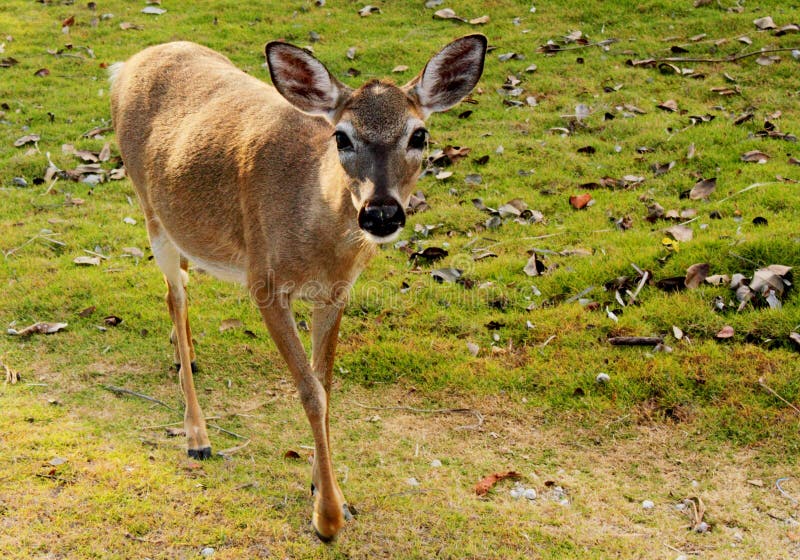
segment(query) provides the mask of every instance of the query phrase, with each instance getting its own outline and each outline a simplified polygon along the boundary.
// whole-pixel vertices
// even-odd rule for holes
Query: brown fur
[[[317,61],[293,46],[276,45],[270,67],[280,91],[236,69],[225,56],[186,41],[148,48],[129,59],[112,79],[112,114],[120,149],[141,205],[156,259],[168,284],[167,300],[186,405],[185,424],[190,455],[204,458],[210,455],[210,443],[194,387],[190,362],[195,359],[187,313],[186,260],[192,260],[220,277],[242,281],[248,288],[292,374],[316,441],[313,481],[317,491],[312,522],[319,536],[327,541],[344,525],[348,511],[331,466],[328,403],[339,322],[351,286],[376,249],[357,225],[358,212],[373,196],[395,196],[405,205],[419,173],[422,152],[408,148],[408,137],[428,113],[450,107],[468,93],[480,75],[486,44],[482,36],[471,36],[452,43],[437,55],[437,68],[454,65],[453,57],[470,57],[471,74],[465,87],[463,75],[456,86],[424,73],[402,89],[389,82],[373,81],[354,92],[331,77]],[[297,335],[290,302],[298,296],[314,302],[311,363]],[[359,148],[342,160],[332,137],[334,124],[346,124]],[[328,117],[315,116],[298,111],[285,97],[304,109]],[[424,102],[435,97],[436,107]]]

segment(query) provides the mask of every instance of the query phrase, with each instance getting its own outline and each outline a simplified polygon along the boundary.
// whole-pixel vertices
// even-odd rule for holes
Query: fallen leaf
[[[592,199],[592,196],[588,193],[583,193],[585,194],[570,196],[569,199],[569,203],[576,209],[582,209],[586,207]]]
[[[444,8],[439,10],[434,13],[434,17],[440,19],[454,19],[459,21],[466,22],[467,20],[457,15],[453,9],[449,8]]]
[[[393,68],[391,72],[394,73],[401,73],[406,71],[410,68],[409,67],[405,65],[398,65]]]
[[[151,15],[161,15],[167,12],[167,10],[153,5],[149,5],[142,9],[140,13]]]
[[[409,256],[409,260],[416,261],[422,261],[428,264],[441,260],[449,255],[448,251],[439,247],[428,247],[421,251],[413,253]]]
[[[21,147],[29,143],[34,143],[38,142],[41,138],[38,134],[29,134],[21,137],[14,141],[14,147]]]
[[[667,111],[673,112],[677,112],[679,110],[678,105],[676,101],[672,99],[665,101],[656,107]]]
[[[741,160],[745,162],[762,163],[766,163],[770,158],[770,156],[758,150],[753,150],[747,152],[741,156]]]
[[[104,317],[103,322],[105,325],[112,326],[117,326],[123,322],[123,319],[117,316],[113,315],[109,315],[109,316]]]
[[[692,265],[687,269],[684,283],[687,289],[696,289],[702,284],[708,275],[710,268],[709,263],[697,263]]]
[[[437,283],[442,283],[446,282],[450,283],[455,282],[462,277],[462,271],[458,269],[454,268],[443,268],[431,271],[431,275]]]
[[[770,16],[766,16],[754,20],[753,23],[759,30],[768,30],[777,28],[773,20]]]
[[[287,459],[297,460],[301,459],[301,455],[297,452],[293,450],[287,450],[284,454],[284,458]]]
[[[793,341],[798,348],[800,348],[800,333],[794,332],[794,331],[789,333],[789,339]]]
[[[689,198],[692,200],[705,200],[716,190],[716,178],[703,179],[697,182],[689,192]]]
[[[477,344],[470,342],[467,343],[467,348],[469,352],[473,357],[477,357],[478,353],[479,355],[480,348]]]
[[[656,163],[652,164],[651,168],[656,176],[662,175],[668,172],[675,166],[676,162],[671,160],[670,162],[662,164]]]
[[[74,259],[72,263],[82,266],[99,266],[101,261],[100,257],[94,256],[79,256]]]
[[[470,19],[468,23],[472,25],[482,25],[490,22],[490,18],[488,15],[484,15],[479,17]]]
[[[475,491],[478,496],[483,496],[487,494],[492,487],[502,480],[510,478],[515,479],[520,477],[520,474],[514,471],[508,471],[503,473],[494,473],[487,476],[475,485]]]
[[[728,275],[712,275],[705,278],[705,282],[713,286],[720,286],[729,284],[731,280]]]
[[[685,242],[690,241],[693,237],[693,231],[690,227],[683,225],[676,225],[666,229],[665,232],[673,237],[677,241],[681,242]]]
[[[775,36],[781,36],[792,33],[796,33],[800,32],[800,26],[797,24],[787,24],[777,29],[774,33]]]
[[[96,310],[96,306],[89,306],[78,313],[78,316],[85,318],[91,316]]]
[[[125,30],[142,30],[143,28],[142,26],[131,22],[121,22],[119,25],[120,29]]]
[[[525,266],[522,270],[529,276],[537,276],[542,274],[546,271],[546,267],[544,263],[539,259],[537,254],[535,252],[529,259]]]
[[[41,68],[34,72],[34,76],[37,77],[45,77],[49,75],[50,74],[50,70],[46,68]]]
[[[770,56],[762,55],[756,58],[756,63],[762,66],[768,66],[777,63],[781,61],[781,57],[774,55]]]
[[[38,322],[19,331],[12,328],[7,329],[8,334],[18,336],[27,336],[33,334],[52,334],[60,331],[66,328],[69,325],[66,323]]]
[[[715,337],[718,339],[729,339],[733,337],[735,333],[733,327],[726,325],[720,331],[716,333]]]

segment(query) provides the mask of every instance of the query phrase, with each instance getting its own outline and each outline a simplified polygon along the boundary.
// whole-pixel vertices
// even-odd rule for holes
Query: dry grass
[[[675,558],[679,551],[708,558],[743,557],[793,558],[800,552],[797,529],[790,522],[797,506],[777,491],[775,480],[793,473],[789,464],[758,464],[753,451],[720,444],[709,447],[693,424],[634,423],[630,418],[547,416],[508,396],[478,398],[442,394],[440,402],[479,410],[485,420],[479,429],[461,429],[474,421],[473,415],[415,413],[399,410],[367,410],[355,404],[426,407],[412,391],[395,388],[373,391],[355,387],[338,388],[334,426],[336,463],[346,493],[359,514],[331,548],[318,543],[306,525],[309,502],[306,461],[282,458],[290,448],[307,457],[310,439],[294,392],[284,380],[274,379],[260,387],[263,397],[230,401],[218,422],[253,439],[250,445],[231,457],[200,464],[183,458],[181,438],[168,438],[162,425],[180,418],[144,400],[118,397],[94,388],[91,406],[80,404],[83,389],[76,387],[5,386],[0,395],[10,405],[0,424],[8,464],[1,470],[0,549],[3,558],[193,558],[207,545],[215,548],[214,558]],[[513,469],[522,475],[521,483],[538,491],[537,500],[515,499],[508,493],[513,483],[504,480],[485,499],[474,495],[473,485],[488,473]],[[689,531],[689,517],[674,506],[695,495],[704,501],[711,530],[704,535]],[[553,486],[562,486],[570,503],[564,506],[553,499]],[[790,494],[800,488],[792,479],[783,485]],[[652,510],[642,509],[643,499],[656,503]],[[50,463],[56,456],[67,460],[59,466]],[[408,485],[412,476],[420,485]]]

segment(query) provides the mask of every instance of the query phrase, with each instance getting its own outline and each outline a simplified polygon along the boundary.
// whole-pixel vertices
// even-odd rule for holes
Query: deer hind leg
[[[193,458],[204,459],[211,457],[211,446],[207,433],[205,420],[197,398],[192,375],[194,354],[188,320],[188,305],[186,289],[187,275],[184,265],[185,261],[173,243],[168,239],[155,220],[148,220],[148,231],[154,256],[164,276],[168,289],[166,301],[173,324],[173,337],[179,365],[179,377],[186,404],[184,423],[188,447],[188,455]]]
[[[288,296],[267,293],[267,290],[255,290],[253,294],[272,337],[290,369],[314,437],[315,444],[314,475],[315,492],[312,524],[319,538],[326,542],[331,541],[345,524],[350,512],[345,504],[333,470],[326,419],[327,415],[328,398],[324,384],[310,367],[305,351],[298,335]]]
[[[180,371],[180,360],[179,347],[177,343],[177,335],[175,327],[173,327],[169,338],[170,342],[173,346],[174,356],[173,362],[177,371]],[[195,352],[193,344],[193,340],[187,314],[186,327],[190,349],[191,367],[192,373],[197,373],[198,369],[196,362]],[[183,283],[184,291],[186,291],[189,277],[188,274],[188,261],[185,257],[181,256],[180,261],[180,267],[182,271]]]

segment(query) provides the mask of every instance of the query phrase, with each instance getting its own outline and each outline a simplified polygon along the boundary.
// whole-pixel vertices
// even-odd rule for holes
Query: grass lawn
[[[791,272],[768,265],[800,266],[800,32],[800,5],[794,0],[693,4],[690,0],[587,2],[449,1],[428,9],[423,1],[376,1],[366,18],[358,1],[168,2],[162,15],[143,14],[144,0],[85,2],[4,0],[0,19],[0,323],[16,332],[38,321],[68,324],[56,334],[0,335],[0,437],[0,557],[5,558],[592,558],[796,558],[800,553],[799,479],[800,299]],[[170,437],[182,424],[182,398],[172,359],[163,281],[153,261],[131,183],[111,172],[121,166],[110,123],[106,67],[152,44],[186,38],[218,50],[247,72],[268,81],[262,46],[277,38],[308,47],[348,86],[385,75],[405,84],[447,41],[474,31],[488,35],[490,48],[483,77],[469,101],[430,119],[432,169],[418,181],[428,208],[412,214],[399,243],[383,247],[356,285],[342,324],[331,418],[334,462],[342,489],[359,513],[333,545],[321,545],[309,528],[311,432],[284,364],[244,289],[192,271],[190,313],[201,370],[194,379],[209,422],[214,450],[235,449],[202,464],[186,458],[184,437]],[[739,275],[771,281],[772,295],[705,281],[702,276]],[[479,498],[473,486],[490,473],[518,472]],[[661,337],[662,345],[616,346],[610,337]],[[433,246],[449,253],[436,263],[408,256]],[[433,270],[458,268],[460,282],[435,282]],[[468,21],[433,16],[444,7]],[[310,321],[310,307],[298,304],[298,320]],[[115,386],[150,398],[111,392]],[[438,150],[451,154],[445,168]]]

